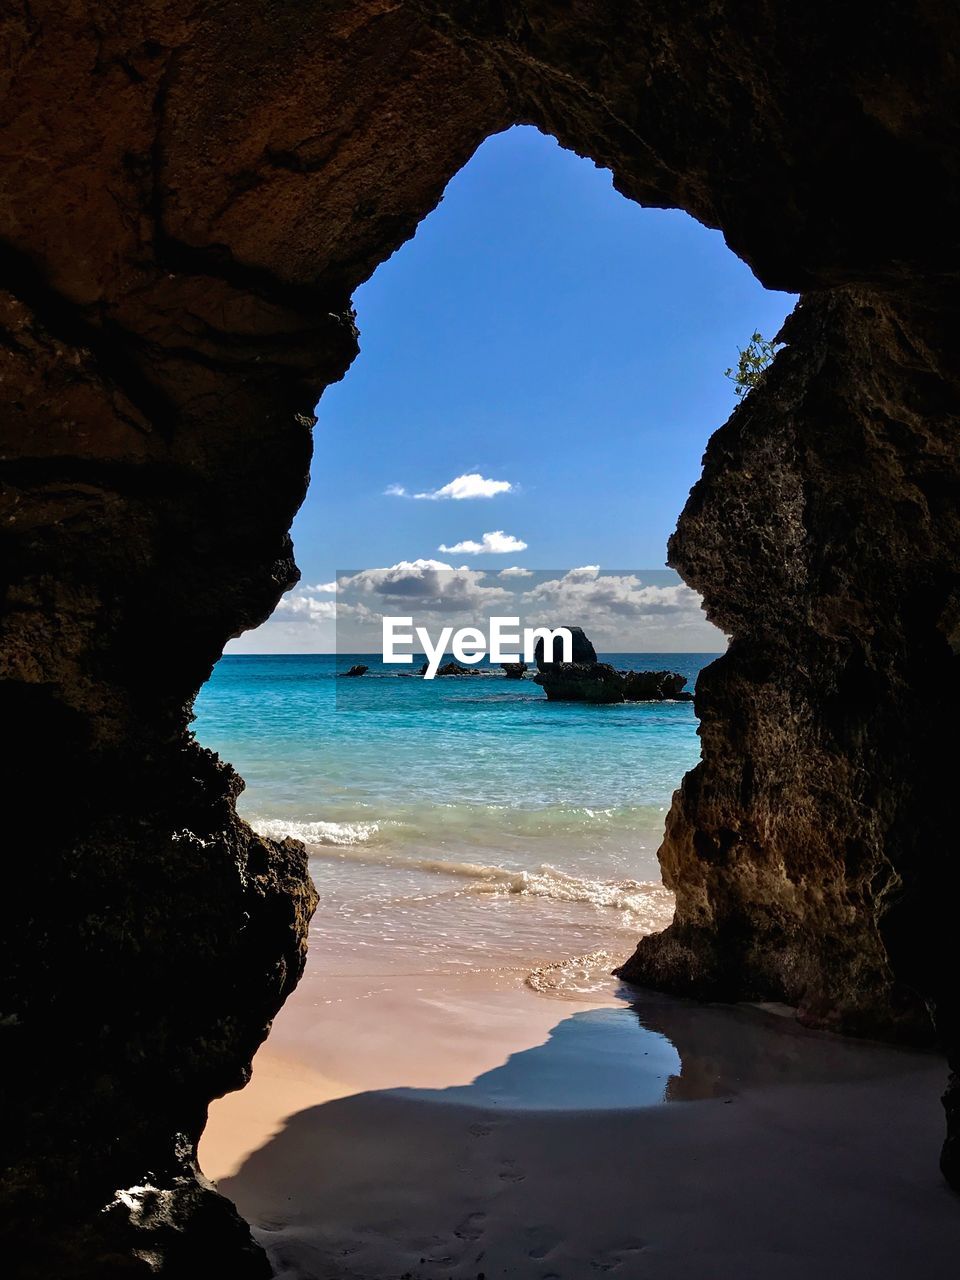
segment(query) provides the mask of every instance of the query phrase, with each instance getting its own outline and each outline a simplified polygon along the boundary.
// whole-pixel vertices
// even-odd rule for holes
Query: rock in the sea
[[[549,700],[597,703],[617,703],[627,701],[691,701],[694,695],[682,692],[687,677],[671,671],[619,671],[610,664],[598,661],[595,648],[580,627],[571,627],[573,662],[545,662],[543,641],[538,640],[535,650],[538,671],[533,681],[543,687]]]
[[[439,676],[475,676],[480,674],[479,669],[475,667],[465,667],[452,660],[439,666],[434,675]],[[420,669],[420,674],[425,677],[429,668],[429,663],[424,663]]]
[[[368,665],[360,664],[355,664],[347,671],[340,674],[344,677],[359,677],[365,674],[369,669]]]
[[[693,701],[693,694],[683,691],[688,679],[679,673],[664,670],[659,671],[629,671],[622,673],[624,697],[626,701]]]
[[[578,626],[570,626],[566,628],[570,632],[572,641],[571,652],[571,664],[596,664],[598,660],[596,651],[592,643],[586,636],[582,628]],[[544,644],[542,639],[538,639],[534,649],[534,655],[537,668],[542,671],[545,665],[556,665],[556,663],[546,663],[544,657]],[[558,640],[553,647],[558,661],[561,653],[561,646]]]
[[[542,686],[549,701],[572,701],[596,703],[618,703],[624,701],[623,675],[609,664],[597,662],[585,663],[554,663],[544,665],[534,678],[534,682]]]
[[[520,661],[515,663],[502,663],[501,666],[507,679],[513,679],[518,680],[522,679],[528,668],[526,662]]]

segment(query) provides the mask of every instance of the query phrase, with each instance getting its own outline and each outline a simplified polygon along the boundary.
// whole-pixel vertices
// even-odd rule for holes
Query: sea
[[[656,855],[672,794],[700,756],[692,702],[595,705],[550,702],[531,678],[508,680],[500,669],[480,663],[478,675],[421,679],[412,667],[384,666],[379,655],[226,655],[196,699],[194,731],[199,742],[232,764],[247,783],[238,810],[260,833],[293,837],[305,842],[320,900],[310,941],[343,966],[371,973],[454,973],[466,970],[524,972],[531,983],[588,985],[630,954],[639,936],[667,926],[674,902],[661,883]],[[693,689],[698,673],[717,653],[612,653],[599,656],[619,668],[679,671]],[[341,675],[357,662],[370,667],[359,679]]]

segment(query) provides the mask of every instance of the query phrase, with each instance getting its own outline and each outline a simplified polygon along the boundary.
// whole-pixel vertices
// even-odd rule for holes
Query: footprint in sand
[[[613,1271],[619,1267],[633,1254],[640,1252],[646,1247],[645,1242],[633,1239],[611,1248],[604,1258],[592,1261],[594,1269],[603,1272]]]
[[[454,1234],[459,1238],[472,1242],[478,1240],[485,1229],[484,1225],[487,1215],[482,1212],[475,1212],[468,1215],[464,1220],[455,1230]]]
[[[541,1260],[547,1257],[558,1245],[560,1241],[555,1234],[545,1227],[529,1227],[525,1232],[529,1242],[528,1255],[532,1260]]]
[[[511,1167],[515,1165],[515,1161],[511,1159],[507,1159],[503,1161],[505,1167],[499,1174],[499,1178],[503,1181],[516,1182],[520,1182],[524,1180],[526,1175]]]
[[[265,1232],[277,1232],[282,1230],[288,1225],[284,1222],[275,1220],[260,1220],[255,1223],[256,1228]]]

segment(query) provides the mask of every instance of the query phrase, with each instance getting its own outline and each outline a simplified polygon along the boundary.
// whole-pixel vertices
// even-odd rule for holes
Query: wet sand
[[[775,1280],[953,1280],[960,1251],[960,1202],[940,1180],[935,1161],[944,1125],[939,1101],[946,1070],[939,1058],[802,1031],[783,1011],[696,1005],[617,988],[573,982],[538,995],[515,972],[496,975],[364,979],[360,974],[304,985],[281,1015],[248,1089],[216,1104],[200,1151],[203,1165],[252,1223],[283,1280],[472,1280],[497,1277],[576,1280],[607,1273],[625,1280]]]

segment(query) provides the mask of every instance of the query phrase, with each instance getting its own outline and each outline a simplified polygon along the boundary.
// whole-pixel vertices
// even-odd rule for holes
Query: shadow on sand
[[[252,1222],[283,1280],[379,1280],[499,1277],[576,1280],[609,1272],[623,1280],[892,1280],[909,1272],[923,1280],[952,1280],[960,1250],[960,1205],[939,1181],[935,1165],[943,1118],[937,1101],[944,1067],[937,1057],[804,1031],[788,1018],[746,1007],[709,1006],[627,991],[623,1008],[582,1011],[560,1021],[544,1044],[517,1054],[468,1085],[438,1090],[386,1090],[344,1098],[302,1111],[220,1187]]]

